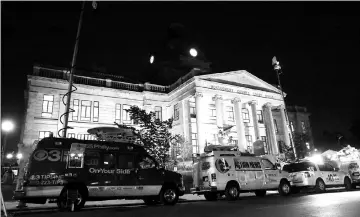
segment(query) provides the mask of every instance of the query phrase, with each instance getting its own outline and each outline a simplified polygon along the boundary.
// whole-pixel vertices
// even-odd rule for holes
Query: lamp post
[[[6,120],[2,122],[2,133],[4,133],[4,144],[1,143],[0,151],[2,152],[1,154],[0,163],[0,167],[2,164],[2,162],[1,162],[4,158],[6,147],[7,133],[11,132],[14,128],[14,126],[13,122],[9,120]],[[6,216],[8,216],[3,197],[1,189],[1,183],[0,185],[0,211],[2,208],[5,215]],[[2,179],[2,168],[0,171],[0,176]]]
[[[280,91],[281,91],[282,98],[284,105],[284,109],[286,120],[286,124],[288,129],[290,129],[290,135],[289,133],[290,139],[290,141],[293,149],[294,155],[295,160],[297,157],[295,145],[294,143],[291,129],[289,128],[289,122],[288,115],[286,107],[285,99],[283,91],[280,80],[280,74],[282,74],[281,66],[280,65],[275,56],[274,56],[272,60],[272,64],[277,74],[277,77]]]
[[[68,120],[70,107],[71,97],[71,93],[73,92],[72,88],[73,86],[73,76],[75,73],[76,61],[77,57],[79,40],[83,17],[85,5],[85,0],[82,5],[82,7],[79,21],[78,26],[77,32],[75,45],[74,50],[71,67],[69,78],[69,85],[67,94],[67,99],[65,111],[64,116],[65,116],[63,126],[63,132],[62,137],[66,138],[66,135],[68,127]],[[95,7],[93,3],[93,6],[95,9],[96,5]]]

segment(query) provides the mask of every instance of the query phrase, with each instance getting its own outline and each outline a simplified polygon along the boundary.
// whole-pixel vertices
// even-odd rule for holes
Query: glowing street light
[[[153,54],[150,58],[150,63],[151,65],[154,61],[154,57]]]
[[[7,120],[3,122],[2,123],[2,130],[6,132],[10,132],[14,129],[14,125],[13,122],[12,122],[8,120]]]
[[[198,54],[197,50],[193,48],[192,47],[189,51],[189,52],[192,57],[196,57]]]
[[[6,155],[7,160],[8,159],[12,159],[13,158],[13,154],[10,153]]]

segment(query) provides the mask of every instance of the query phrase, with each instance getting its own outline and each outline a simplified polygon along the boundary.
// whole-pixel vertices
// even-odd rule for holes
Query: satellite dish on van
[[[137,137],[134,133],[132,128],[124,127],[120,128],[116,127],[95,127],[97,128],[92,128],[87,130],[88,133],[93,135],[99,140],[107,141],[120,142],[134,143],[137,139]]]

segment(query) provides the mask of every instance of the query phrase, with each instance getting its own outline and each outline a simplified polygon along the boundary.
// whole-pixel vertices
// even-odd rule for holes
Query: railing
[[[165,86],[147,83],[143,84],[137,84],[119,81],[114,81],[110,79],[105,79],[89,77],[77,75],[74,75],[73,80],[75,84],[81,84],[95,86],[105,87],[117,89],[121,89],[142,92],[144,89],[152,92],[156,92],[167,93],[170,87]],[[34,65],[33,75],[42,77],[53,78],[57,79],[68,80],[69,76],[69,70],[60,70],[35,66]]]
[[[156,84],[145,83],[144,88],[146,90],[156,92],[161,92],[165,93],[168,92],[169,88],[169,86],[156,85]]]

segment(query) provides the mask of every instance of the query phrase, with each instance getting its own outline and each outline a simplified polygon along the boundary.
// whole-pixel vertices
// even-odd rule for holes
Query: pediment
[[[273,92],[279,93],[281,91],[272,85],[253,75],[245,70],[237,70],[239,71],[226,72],[222,73],[210,74],[198,76],[197,77],[203,80],[211,81],[219,83],[228,84],[236,86],[247,87],[247,88],[256,89]]]

